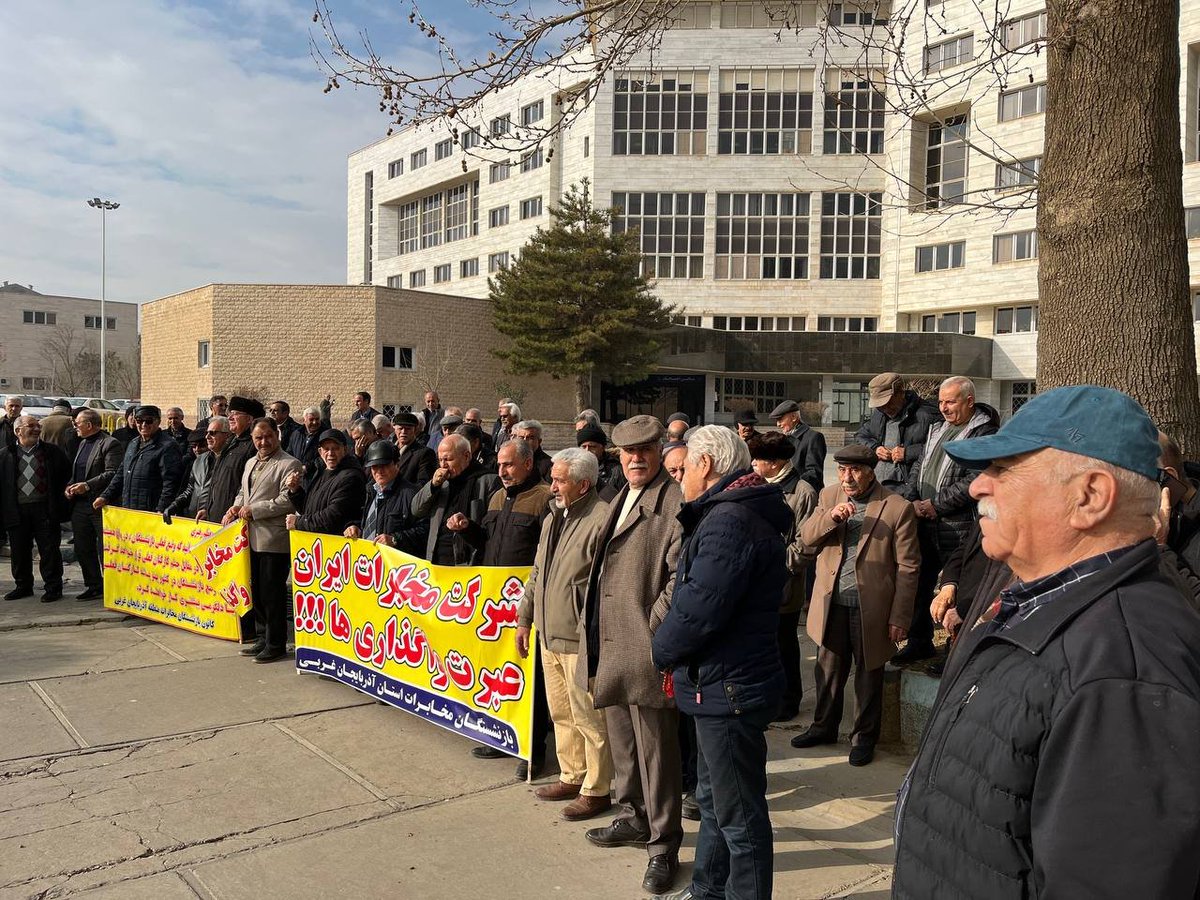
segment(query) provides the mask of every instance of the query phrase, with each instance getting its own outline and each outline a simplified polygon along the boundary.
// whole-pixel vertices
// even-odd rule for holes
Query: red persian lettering
[[[209,545],[204,564],[204,568],[206,576],[209,581],[213,580],[220,567],[232,559],[234,553],[233,549]]]
[[[300,549],[296,555],[293,567],[293,583],[295,587],[307,587],[313,584],[321,568],[323,547],[321,539],[316,539],[311,553],[305,549]]]
[[[429,570],[424,568],[414,574],[415,565],[405,564],[389,572],[386,588],[380,595],[378,602],[381,607],[395,606],[400,607],[407,605],[417,613],[427,613],[434,608],[440,597],[439,588],[428,584]]]
[[[428,654],[428,666],[431,674],[430,685],[434,690],[443,692],[448,688],[449,680],[444,661],[431,647]]]
[[[489,599],[485,602],[482,612],[485,621],[476,629],[476,634],[479,639],[487,641],[498,641],[503,628],[515,628],[518,624],[518,604],[516,600],[502,601],[496,601]]]
[[[445,657],[445,667],[450,680],[459,690],[468,691],[474,684],[474,670],[472,664],[468,658],[456,650],[450,650]]]
[[[501,591],[501,595],[505,600],[520,601],[524,593],[524,584],[520,579],[514,576],[510,576],[506,581]]]
[[[225,601],[228,608],[237,611],[250,608],[251,599],[248,589],[244,586],[231,583],[222,590],[220,595]]]
[[[324,597],[310,592],[298,591],[294,595],[294,609],[295,613],[294,624],[296,632],[323,634],[325,630],[324,614],[326,602]]]
[[[373,655],[375,644],[375,630],[372,622],[367,622],[360,628],[354,630],[354,652],[358,659],[364,662],[370,661]]]
[[[473,618],[482,588],[482,576],[476,576],[469,581],[464,589],[460,583],[456,582],[448,594],[444,595],[436,611],[437,618],[442,621],[466,624]]]
[[[383,566],[381,554],[377,553],[370,557],[359,555],[355,563],[353,577],[355,586],[362,591],[370,591],[377,594],[383,586]]]
[[[328,613],[329,630],[331,637],[338,641],[348,643],[351,637],[352,630],[349,618],[345,611],[341,608],[336,598],[329,603]]]
[[[344,544],[339,550],[327,559],[319,585],[322,591],[340,592],[346,585],[351,575],[349,544]]]
[[[482,669],[479,675],[480,690],[474,695],[474,701],[478,707],[495,711],[499,711],[503,702],[518,700],[522,696],[524,687],[524,676],[522,670],[510,661],[496,670]]]

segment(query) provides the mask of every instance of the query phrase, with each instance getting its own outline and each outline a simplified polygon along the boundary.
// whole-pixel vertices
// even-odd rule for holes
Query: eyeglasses
[[[159,420],[152,418],[146,418],[138,417],[134,419],[136,424],[149,424],[158,422]]]

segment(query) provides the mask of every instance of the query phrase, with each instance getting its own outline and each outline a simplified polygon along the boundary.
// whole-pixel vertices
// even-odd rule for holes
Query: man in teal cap
[[[1028,402],[998,433],[946,447],[951,457],[983,469],[970,488],[979,505],[984,552],[1011,567],[1015,580],[973,621],[964,622],[915,761],[898,798],[894,897],[970,896],[974,898],[1073,897],[1194,897],[1200,881],[1200,639],[1200,617],[1161,572],[1154,536],[1159,499],[1157,430],[1143,409],[1126,394],[1092,385],[1051,389]]]

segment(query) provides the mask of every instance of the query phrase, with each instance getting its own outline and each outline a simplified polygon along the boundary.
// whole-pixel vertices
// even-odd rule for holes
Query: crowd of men
[[[766,727],[798,717],[802,691],[799,618],[817,645],[814,719],[790,741],[798,749],[839,742],[849,674],[854,673],[848,764],[868,765],[881,734],[884,667],[933,657],[935,625],[951,635],[940,693],[897,805],[896,897],[1195,896],[1200,882],[1200,778],[1190,756],[1200,743],[1200,488],[1175,445],[1127,395],[1097,387],[1060,388],[1032,398],[1004,427],[967,377],[946,378],[933,404],[889,371],[869,382],[871,414],[849,443],[835,451],[837,484],[824,485],[826,439],[789,400],[768,413],[775,429],[761,431],[754,410],[739,413],[734,429],[636,414],[606,432],[592,409],[576,417],[576,445],[549,455],[541,448],[543,427],[505,397],[488,428],[479,409],[444,408],[433,391],[419,412],[382,416],[362,391],[345,431],[330,426],[330,397],[293,419],[287,402],[213,396],[210,415],[186,432],[180,410],[135,409],[126,445],[102,432],[90,410],[76,411],[74,454],[45,438],[50,426],[9,409],[0,424],[0,506],[13,550],[14,599],[32,593],[31,546],[38,545],[47,600],[62,596],[57,524],[70,519],[89,597],[103,595],[99,511],[106,504],[224,523],[248,522],[254,611],[244,624],[245,654],[266,663],[285,657],[289,528],[373,540],[441,565],[532,566],[515,629],[515,652],[538,660],[532,760],[517,767],[519,779],[548,773],[547,742],[553,730],[558,777],[534,792],[576,822],[614,812],[611,821],[584,834],[596,847],[646,849],[643,889],[662,898],[771,897],[774,841],[767,806]],[[674,893],[685,815],[700,820],[692,882]],[[481,760],[506,755],[477,745]]]

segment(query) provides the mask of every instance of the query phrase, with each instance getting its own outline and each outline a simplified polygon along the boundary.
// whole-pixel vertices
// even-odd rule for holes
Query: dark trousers
[[[615,819],[629,821],[633,826],[650,834],[647,848],[649,857],[664,853],[677,854],[683,837],[681,820],[682,790],[678,736],[678,711],[674,709],[628,706],[604,707],[605,718],[614,768],[614,785],[617,803],[622,807]]]
[[[61,592],[63,584],[63,562],[60,548],[61,528],[58,522],[52,520],[47,502],[17,505],[19,520],[17,527],[8,530],[11,557],[10,561],[12,576],[18,589],[33,590],[33,549],[35,542],[39,553],[39,570],[46,592]]]
[[[908,646],[915,647],[932,647],[934,629],[930,608],[942,565],[942,559],[937,545],[936,525],[922,526],[918,531],[921,554],[921,562],[918,573],[918,584],[912,620],[907,634]]]
[[[882,721],[883,685],[884,667],[870,670],[864,668],[861,618],[859,608],[831,604],[823,642],[819,648],[815,670],[816,696],[813,730],[836,739],[843,714],[845,687],[853,663],[855,672],[854,687],[856,711],[851,741],[853,746],[874,746],[879,737]]]
[[[696,796],[702,818],[696,844],[692,886],[693,896],[699,900],[723,898],[754,900],[772,897],[773,865],[773,838],[766,797],[767,779],[765,767],[767,755],[765,731],[773,716],[773,709],[746,710],[741,716],[699,716],[695,718],[699,750],[699,779]]]
[[[801,610],[790,612],[782,612],[780,616],[777,634],[782,667],[786,678],[786,683],[781,706],[781,715],[792,717],[797,713],[803,696],[801,668],[802,660],[798,632]]]
[[[545,680],[542,676],[541,641],[535,641],[535,668],[536,674],[534,678],[535,685],[533,715],[532,749],[531,754],[533,761],[540,763],[544,762],[546,751],[546,745],[552,726],[545,686]]]
[[[683,793],[695,792],[698,781],[698,750],[695,724],[691,716],[681,712],[679,716],[679,737],[681,756],[682,778]]]
[[[286,650],[287,630],[287,612],[286,608],[291,557],[289,553],[261,552],[251,550],[250,558],[251,591],[257,638],[271,652]]]
[[[93,510],[85,494],[85,498],[75,501],[72,506],[71,519],[75,552],[82,571],[84,583],[87,589],[101,590],[103,586],[103,532],[101,511]]]

